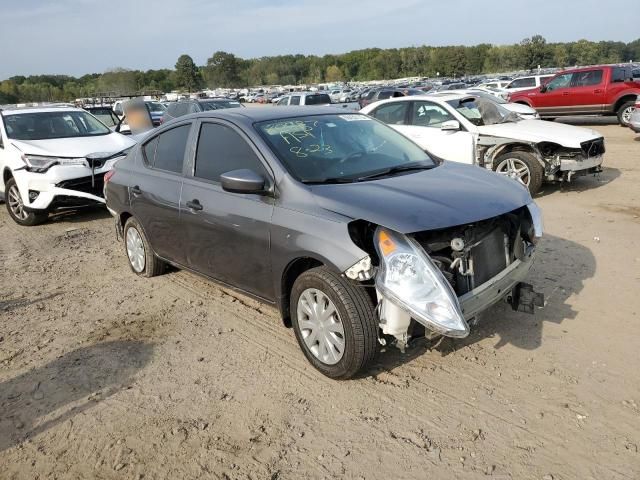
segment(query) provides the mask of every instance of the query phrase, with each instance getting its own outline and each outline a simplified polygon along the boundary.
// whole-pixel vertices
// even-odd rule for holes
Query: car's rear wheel
[[[10,178],[5,185],[5,194],[6,206],[9,214],[14,221],[20,225],[25,226],[35,226],[45,221],[48,217],[48,213],[39,213],[26,211],[18,188],[14,178]]]
[[[539,162],[531,153],[525,152],[516,152],[507,153],[499,156],[494,162],[496,172],[502,175],[508,176],[521,182],[527,187],[532,195],[536,193],[540,190],[543,179],[543,169]]]
[[[323,374],[333,379],[349,379],[364,369],[374,359],[377,349],[378,326],[373,302],[362,287],[356,286],[340,275],[324,267],[318,267],[305,272],[295,281],[291,294],[290,306],[296,338],[308,361]]]
[[[164,262],[156,257],[139,223],[135,218],[132,217],[127,220],[124,230],[124,238],[125,248],[129,262],[132,271],[138,275],[146,277],[152,277],[161,274],[164,270]]]
[[[631,121],[631,117],[635,109],[635,101],[625,102],[618,110],[617,116],[620,126],[628,127]]]

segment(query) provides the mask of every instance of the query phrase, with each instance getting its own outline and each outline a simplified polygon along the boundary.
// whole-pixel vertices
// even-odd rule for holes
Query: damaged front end
[[[468,322],[495,303],[506,298],[515,310],[532,313],[535,306],[542,306],[543,295],[535,293],[530,285],[522,283],[533,264],[535,245],[542,234],[542,221],[540,211],[534,202],[527,206],[497,217],[456,227],[404,235],[379,226],[374,233],[374,243],[379,261],[375,278],[380,326],[383,334],[394,337],[396,345],[403,349],[408,343],[412,330],[412,320],[423,326],[427,337],[445,336],[463,338],[469,334]]]
[[[532,142],[488,135],[480,135],[477,142],[476,163],[480,166],[491,170],[495,169],[496,159],[506,153],[514,151],[523,151],[533,154],[543,169],[544,178],[548,181],[570,181],[574,176],[601,173],[604,159],[605,148],[604,139],[600,137],[580,143],[580,148],[567,147],[553,142]]]

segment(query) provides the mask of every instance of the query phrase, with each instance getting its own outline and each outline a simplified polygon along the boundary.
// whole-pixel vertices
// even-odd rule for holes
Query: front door
[[[201,124],[196,149],[190,174],[185,177],[180,204],[186,263],[188,267],[203,274],[247,291],[253,294],[270,300],[274,300],[274,288],[271,275],[270,248],[270,225],[273,208],[273,198],[265,195],[231,193],[223,190],[220,183],[220,174],[239,169],[249,169],[264,176],[268,183],[272,183],[271,176],[248,139],[233,126],[221,123],[206,122]]]
[[[535,107],[542,116],[570,114],[574,100],[572,95],[571,82],[573,73],[558,75],[548,82],[545,87],[545,91],[537,94]]]
[[[435,103],[427,101],[417,101],[413,102],[404,102],[412,104],[409,111],[407,124],[393,127],[410,138],[428,152],[442,159],[467,164],[474,164],[475,157],[474,150],[474,137],[472,133],[462,130],[445,131],[441,129],[443,123],[449,121],[458,121],[455,117],[441,106]]]

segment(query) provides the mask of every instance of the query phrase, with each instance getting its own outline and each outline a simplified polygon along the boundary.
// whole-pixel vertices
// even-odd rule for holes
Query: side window
[[[573,76],[572,82],[573,86],[578,87],[584,87],[598,85],[602,82],[603,74],[603,70],[592,70],[590,71],[576,72]]]
[[[443,123],[450,120],[455,120],[455,118],[444,109],[438,105],[430,102],[414,102],[413,114],[411,120],[411,124],[417,126],[425,126],[429,127],[440,128]]]
[[[380,100],[387,99],[391,98],[392,92],[390,91],[380,91],[378,95],[377,100]]]
[[[288,105],[289,97],[285,97],[278,101],[277,106],[284,106]]]
[[[300,96],[292,96],[290,101],[290,105],[300,105]]]
[[[200,111],[199,106],[196,102],[190,104],[188,109],[188,113],[196,113]]]
[[[546,84],[547,91],[551,91],[559,89],[568,87],[571,81],[573,74],[569,73],[567,74],[563,74],[557,76],[551,80]]]
[[[259,174],[265,175],[265,170],[260,161],[246,140],[231,128],[220,124],[206,123],[201,126],[196,156],[194,177],[220,183],[220,175],[237,169],[249,169]]]
[[[535,78],[531,77],[525,77],[527,78],[522,78],[513,80],[509,86],[507,88],[511,89],[512,88],[520,88],[535,87],[536,83],[535,82]]]
[[[123,112],[122,103],[119,103],[115,105],[113,109],[114,113],[119,116],[123,115]]]
[[[394,98],[399,97],[401,97],[406,96],[401,92],[393,92],[393,96]]]
[[[177,127],[162,133],[157,138],[157,145],[155,149],[155,154],[152,166],[155,168],[176,173],[181,173],[182,171],[184,156],[191,125],[189,124]],[[144,146],[146,149],[149,144]]]
[[[406,114],[410,102],[397,102],[383,105],[377,108],[372,114],[373,117],[387,124],[394,125],[405,125]]]
[[[632,76],[631,72],[629,72],[623,67],[614,67],[612,70],[612,77],[611,82],[614,83],[619,83],[624,82],[627,78],[631,78]]]
[[[154,162],[155,158],[155,153],[158,141],[158,135],[144,145],[142,148],[144,159],[147,165],[152,166]]]

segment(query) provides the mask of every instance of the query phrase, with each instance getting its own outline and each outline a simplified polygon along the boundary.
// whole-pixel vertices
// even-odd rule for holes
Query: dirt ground
[[[322,376],[306,363],[292,332],[282,326],[276,311],[184,271],[174,271],[153,279],[136,278],[129,269],[122,244],[116,242],[112,219],[102,210],[57,218],[38,228],[20,228],[11,221],[3,205],[0,214],[0,478],[197,479],[414,479],[622,479],[640,479],[640,142],[630,130],[603,123],[594,127],[607,136],[606,168],[599,178],[582,178],[569,185],[547,187],[537,200],[545,213],[546,233],[530,281],[546,295],[547,305],[534,316],[514,313],[502,304],[487,312],[467,340],[445,341],[432,351],[422,342],[403,354],[393,350],[380,355],[374,368],[359,380],[336,382]]]

